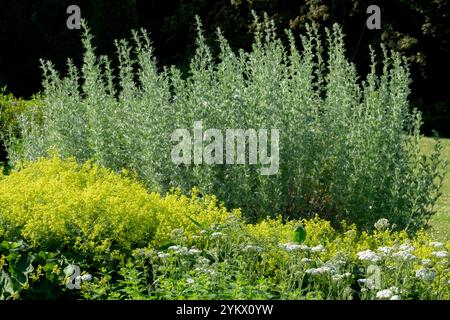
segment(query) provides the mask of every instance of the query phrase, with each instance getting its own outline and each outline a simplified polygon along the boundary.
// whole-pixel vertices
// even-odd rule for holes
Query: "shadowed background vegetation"
[[[0,55],[0,86],[6,86],[15,96],[28,97],[41,89],[41,73],[39,69],[39,58],[53,61],[61,71],[67,56],[73,57],[77,63],[81,63],[82,49],[79,30],[67,30],[66,25],[66,8],[72,4],[80,5],[82,17],[88,21],[95,39],[94,44],[98,49],[98,53],[112,56],[115,50],[113,40],[117,38],[128,38],[132,29],[143,27],[150,32],[159,66],[175,64],[185,72],[195,49],[194,15],[198,14],[203,22],[206,35],[213,37],[209,40],[214,43],[214,31],[219,25],[233,48],[250,48],[254,26],[250,10],[254,10],[260,17],[264,11],[276,22],[280,35],[284,36],[283,29],[288,28],[297,33],[302,30],[308,21],[329,27],[336,22],[341,25],[346,36],[349,59],[356,64],[360,73],[367,73],[369,64],[368,45],[383,41],[389,49],[395,49],[408,58],[411,64],[412,88],[411,105],[422,111],[424,115],[423,133],[429,134],[436,129],[441,136],[450,136],[447,81],[443,81],[449,73],[448,55],[449,51],[450,0],[421,1],[413,0],[378,1],[374,0],[226,0],[209,1],[205,0],[172,0],[168,1],[144,0],[60,0],[24,1],[0,0],[0,41],[2,48]],[[372,4],[380,5],[382,12],[382,30],[368,30],[365,25],[367,17],[366,8]]]

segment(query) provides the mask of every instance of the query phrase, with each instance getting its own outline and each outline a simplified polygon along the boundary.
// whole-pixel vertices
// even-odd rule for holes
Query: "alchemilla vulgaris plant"
[[[388,218],[393,225],[413,231],[424,225],[432,213],[442,179],[442,163],[438,144],[433,155],[427,158],[419,153],[420,114],[408,107],[409,81],[407,66],[399,55],[382,50],[382,64],[377,63],[377,56],[371,51],[371,69],[365,80],[359,81],[354,65],[347,60],[342,32],[338,25],[327,31],[326,42],[321,39],[316,28],[310,27],[300,37],[301,51],[293,34],[287,31],[288,47],[276,35],[274,25],[266,19],[263,23],[257,21],[254,41],[251,52],[233,51],[219,30],[217,36],[220,51],[216,57],[207,45],[198,22],[197,52],[191,61],[189,73],[185,78],[175,66],[158,71],[152,52],[151,43],[145,32],[134,32],[131,44],[127,40],[116,41],[118,68],[113,70],[109,57],[96,56],[87,27],[83,40],[85,50],[83,67],[77,68],[69,59],[67,76],[61,76],[49,61],[41,63],[44,71],[42,116],[28,117],[22,121],[22,140],[11,140],[8,147],[12,162],[24,159],[36,159],[55,147],[61,157],[73,156],[80,161],[92,159],[99,164],[116,170],[127,168],[136,171],[149,189],[161,192],[177,187],[186,192],[196,185],[201,192],[214,194],[230,208],[240,208],[249,221],[280,214],[286,218],[311,217],[315,214],[336,222],[344,219],[364,229],[371,229],[380,218]],[[179,128],[192,128],[195,121],[202,121],[204,127],[225,130],[229,128],[277,128],[279,132],[279,167],[276,175],[260,175],[260,165],[241,164],[237,165],[176,164],[170,159],[174,144],[170,135]]]

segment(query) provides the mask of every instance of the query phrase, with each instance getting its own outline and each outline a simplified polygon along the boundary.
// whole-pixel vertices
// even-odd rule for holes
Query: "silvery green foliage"
[[[88,30],[83,39],[86,51],[81,71],[70,62],[67,77],[60,77],[50,62],[43,62],[45,94],[42,123],[30,120],[24,123],[22,143],[11,143],[16,159],[27,158],[35,159],[55,147],[61,156],[74,156],[81,161],[91,158],[101,164],[118,170],[123,167],[134,169],[151,189],[164,192],[174,185],[187,192],[195,185],[205,192],[215,194],[230,207],[241,207],[249,219],[280,213],[287,217],[309,216],[317,213],[334,221],[347,220],[369,230],[379,218],[388,218],[393,225],[414,230],[423,225],[430,216],[443,178],[439,143],[432,157],[427,158],[419,154],[419,139],[420,113],[408,110],[409,77],[407,67],[398,54],[384,52],[382,71],[378,76],[375,53],[371,52],[371,71],[362,83],[358,79],[354,66],[346,59],[341,29],[337,25],[327,32],[327,54],[315,28],[311,26],[301,38],[302,52],[297,50],[295,37],[287,31],[290,46],[286,49],[275,34],[274,24],[266,20],[258,24],[251,52],[233,52],[222,34],[218,30],[219,55],[217,60],[207,46],[198,21],[197,51],[191,62],[189,75],[185,80],[177,68],[173,67],[158,71],[154,60],[150,41],[144,32],[133,34],[133,44],[123,41],[116,42],[119,65],[117,72],[112,71],[108,58],[95,56]],[[203,121],[204,128],[217,128],[224,132],[228,128],[276,128],[280,130],[280,167],[277,175],[263,176],[256,165],[175,165],[171,160],[171,133],[178,128],[192,129],[194,121]]]

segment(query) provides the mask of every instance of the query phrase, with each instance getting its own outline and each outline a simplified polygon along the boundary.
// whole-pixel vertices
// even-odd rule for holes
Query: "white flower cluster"
[[[325,247],[321,244],[318,245],[313,247],[311,247],[311,252],[323,252],[325,251]]]
[[[309,247],[305,245],[301,245],[293,243],[286,243],[284,244],[280,244],[280,248],[281,247],[288,252],[297,251],[295,250],[300,250],[307,251],[311,249]]]
[[[390,226],[389,220],[384,218],[380,218],[374,225],[374,227],[378,230],[385,230],[389,228]]]
[[[402,251],[411,252],[415,250],[415,248],[409,244],[407,243],[405,243],[399,246],[399,250]]]
[[[327,274],[334,274],[337,272],[337,268],[332,262],[328,262],[323,265],[323,266],[316,268],[311,268],[306,270],[305,272],[308,274],[314,275]]]
[[[173,252],[175,254],[188,255],[189,253],[189,249],[183,246],[173,245],[175,246],[171,246],[167,249]]]
[[[211,234],[211,238],[223,238],[225,235],[221,232],[217,231]]]
[[[81,276],[78,276],[74,279],[79,280],[81,280],[83,282],[87,282],[92,281],[92,277],[93,278],[91,274],[85,274]]]
[[[368,250],[362,251],[357,253],[358,258],[363,261],[376,262],[380,259],[380,256],[371,250],[369,248]]]
[[[393,286],[388,289],[381,290],[376,293],[376,298],[378,299],[401,300],[401,297],[400,297],[398,288]]]
[[[432,265],[432,261],[429,259],[422,259],[421,262],[422,265],[425,266],[430,266]]]
[[[409,252],[410,251],[402,250],[404,251],[399,251],[393,254],[393,257],[397,258],[401,260],[407,261],[411,261],[417,258],[417,257]]]
[[[439,242],[430,242],[430,245],[437,248],[441,248],[445,245],[443,243]]]
[[[316,275],[324,274],[328,274],[333,272],[333,270],[331,267],[327,266],[321,266],[323,267],[316,268],[312,268],[308,269],[305,271],[307,274]]]
[[[438,258],[444,258],[448,257],[448,255],[447,251],[437,251],[433,252],[430,254]]]
[[[389,289],[385,289],[385,290],[378,291],[376,294],[376,298],[379,299],[389,299],[393,296],[393,292]]]
[[[167,249],[175,255],[179,254],[180,255],[191,256],[195,256],[200,255],[202,251],[194,247],[189,249],[188,248],[183,246],[173,245]],[[169,257],[170,255],[169,253],[165,252],[157,252],[157,257],[161,259],[165,259]]]
[[[416,277],[422,280],[427,281],[432,281],[436,276],[436,271],[432,269],[427,269],[423,268],[416,271]]]
[[[245,252],[260,252],[264,249],[262,247],[250,244],[246,245],[245,245],[242,250]]]
[[[343,274],[337,274],[332,276],[332,280],[335,281],[339,281],[346,278],[350,278],[352,275],[352,273],[348,272],[347,272]]]
[[[391,247],[387,246],[384,246],[377,248],[377,251],[381,252],[384,255],[390,255],[393,251],[394,249]]]

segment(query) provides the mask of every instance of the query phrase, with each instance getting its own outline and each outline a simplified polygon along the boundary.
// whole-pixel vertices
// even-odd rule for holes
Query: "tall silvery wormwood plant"
[[[189,75],[184,78],[176,67],[157,70],[150,42],[145,32],[134,32],[132,46],[125,40],[116,42],[118,69],[114,72],[107,57],[96,57],[87,27],[83,40],[85,50],[83,67],[79,69],[69,61],[68,76],[60,77],[50,62],[43,62],[44,78],[43,121],[28,119],[23,122],[23,141],[11,141],[10,151],[14,161],[24,158],[35,159],[55,147],[61,156],[74,156],[81,161],[92,159],[103,165],[117,169],[130,168],[136,171],[150,189],[164,192],[174,185],[187,192],[195,185],[207,193],[213,193],[229,207],[240,207],[250,220],[264,216],[282,214],[287,218],[319,214],[334,221],[345,220],[356,223],[362,228],[370,229],[375,221],[384,216],[399,227],[414,230],[424,225],[432,213],[442,180],[443,164],[438,143],[432,157],[423,157],[419,151],[420,113],[408,109],[409,78],[407,67],[399,55],[383,51],[382,71],[378,74],[375,54],[371,51],[371,70],[365,81],[360,82],[353,65],[346,60],[342,31],[337,25],[327,32],[327,44],[323,44],[315,27],[309,27],[301,39],[302,51],[298,51],[293,33],[287,32],[289,45],[286,49],[275,33],[274,23],[267,20],[260,24],[255,17],[257,27],[251,52],[233,51],[218,30],[219,56],[214,57],[205,42],[199,21],[196,53],[191,62]],[[263,176],[256,165],[175,165],[171,159],[171,133],[177,128],[192,128],[194,122],[201,120],[204,128],[215,128],[224,131],[229,128],[276,128],[280,130],[280,162],[278,174]]]

